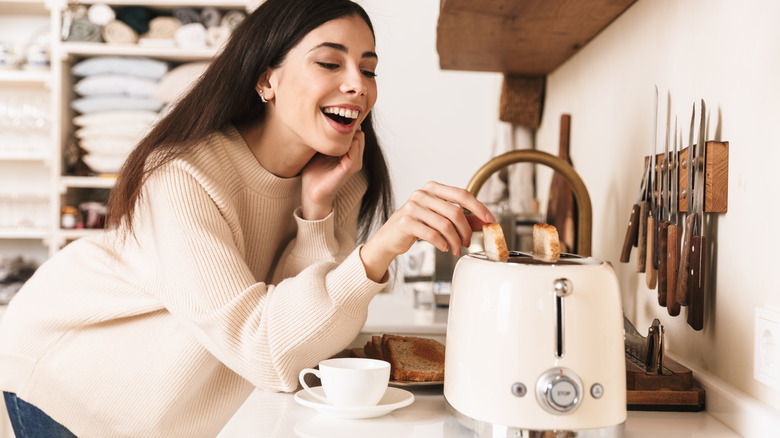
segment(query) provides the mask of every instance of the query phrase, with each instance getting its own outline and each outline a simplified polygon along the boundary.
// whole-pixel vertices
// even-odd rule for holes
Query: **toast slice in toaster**
[[[542,260],[556,262],[560,256],[560,245],[558,233],[556,227],[545,223],[536,223],[533,228],[533,257]]]
[[[483,234],[483,242],[485,253],[489,260],[503,262],[507,262],[509,254],[505,238],[501,227],[498,223],[484,224],[482,228]]]

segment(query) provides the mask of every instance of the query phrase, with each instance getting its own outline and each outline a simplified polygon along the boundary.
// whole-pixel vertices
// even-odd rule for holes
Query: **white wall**
[[[357,0],[369,13],[375,28],[379,59],[378,74],[379,98],[374,111],[378,134],[388,160],[395,186],[396,201],[399,206],[416,190],[430,180],[464,188],[476,170],[489,159],[498,112],[498,101],[502,75],[495,73],[440,71],[436,46],[436,26],[439,8],[439,0]]]
[[[667,346],[672,354],[726,382],[775,409],[780,409],[780,392],[753,379],[753,328],[755,307],[780,310],[780,294],[772,280],[780,239],[769,227],[780,211],[771,194],[780,186],[774,178],[780,153],[773,140],[774,119],[780,114],[780,3],[773,0],[640,0],[576,55],[549,75],[543,120],[535,141],[541,149],[557,154],[560,113],[572,114],[571,149],[574,164],[589,188],[594,210],[593,256],[613,262],[621,283],[625,312],[642,329],[659,316],[666,329]],[[501,80],[500,74],[439,71],[435,47],[438,0],[361,0],[377,27],[380,95],[375,114],[393,173],[399,202],[430,178],[463,187],[476,169],[488,160],[494,134]],[[705,230],[712,244],[704,331],[695,332],[686,325],[685,310],[674,319],[658,306],[656,294],[644,287],[644,275],[634,272],[634,254],[629,265],[618,261],[628,215],[636,197],[644,156],[649,153],[652,120],[653,88],[657,84],[660,94],[660,120],[664,120],[668,97],[672,116],[677,115],[686,138],[692,103],[704,98],[708,108],[708,139],[730,142],[729,213],[709,215]],[[549,173],[540,168],[539,189],[549,186]]]
[[[572,113],[571,144],[573,162],[590,190],[594,212],[593,256],[613,262],[620,278],[626,314],[639,326],[646,328],[658,316],[666,328],[666,339],[670,352],[775,408],[780,410],[780,392],[753,379],[754,310],[757,306],[780,310],[780,292],[775,283],[780,238],[771,227],[780,211],[774,195],[778,188],[777,167],[780,156],[774,137],[780,110],[780,2],[773,0],[639,0],[578,54],[549,75],[544,119],[537,136],[537,145],[551,152],[557,151],[559,113]],[[711,243],[704,331],[695,332],[686,325],[685,310],[675,319],[658,306],[656,293],[645,288],[645,276],[634,271],[635,254],[628,265],[618,261],[628,215],[637,193],[644,156],[650,153],[654,84],[660,89],[660,119],[664,120],[667,92],[671,97],[671,115],[678,115],[686,141],[692,103],[704,98],[708,109],[707,139],[725,141],[730,143],[728,213],[709,215],[705,230]]]

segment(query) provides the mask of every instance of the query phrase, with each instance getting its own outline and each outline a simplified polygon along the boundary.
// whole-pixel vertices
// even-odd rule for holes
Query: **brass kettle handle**
[[[483,185],[493,173],[512,164],[522,162],[531,162],[545,165],[560,173],[570,185],[578,207],[578,249],[579,255],[591,257],[592,247],[592,207],[589,194],[584,183],[574,168],[561,158],[546,152],[536,150],[526,149],[510,151],[495,157],[482,166],[474,175],[469,182],[466,189],[476,196]]]

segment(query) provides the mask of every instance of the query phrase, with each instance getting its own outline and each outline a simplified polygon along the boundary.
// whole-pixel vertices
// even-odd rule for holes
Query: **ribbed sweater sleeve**
[[[250,248],[244,248],[247,230],[241,226],[244,205],[235,200],[244,198],[230,184],[210,177],[208,172],[183,161],[176,161],[155,172],[146,183],[138,218],[155,218],[145,223],[150,231],[144,244],[153,246],[159,275],[149,279],[147,287],[180,322],[216,357],[234,371],[257,386],[273,390],[290,391],[297,388],[297,372],[343,349],[358,333],[365,321],[368,302],[383,286],[368,279],[350,234],[336,228],[335,213],[321,221],[305,221],[295,215],[297,230],[295,238],[278,260],[277,269],[283,279],[276,286],[257,279],[245,260]],[[255,218],[263,225],[257,232],[268,235],[259,241],[270,241],[285,219],[273,222],[274,213]]]

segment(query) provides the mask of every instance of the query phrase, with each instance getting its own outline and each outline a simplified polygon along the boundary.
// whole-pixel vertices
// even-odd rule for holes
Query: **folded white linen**
[[[116,18],[116,14],[114,10],[108,5],[104,3],[97,3],[90,5],[87,11],[87,17],[89,21],[99,26],[103,26],[114,20]]]
[[[101,56],[87,58],[75,64],[71,69],[71,73],[76,76],[86,76],[96,74],[107,74],[111,73],[120,74],[126,74],[135,76],[155,79],[159,79],[169,70],[169,66],[167,62],[156,59],[141,57]]]
[[[82,96],[105,95],[119,95],[135,97],[147,98],[152,96],[157,86],[157,80],[128,75],[116,74],[98,74],[84,77],[74,85],[74,91]]]
[[[152,97],[167,104],[175,102],[188,91],[197,80],[199,80],[209,65],[208,61],[198,61],[179,65],[171,70],[164,76],[158,82]]]
[[[207,47],[206,36],[206,28],[200,23],[192,23],[188,24],[185,24],[175,31],[174,39],[178,47],[192,49],[203,48]]]
[[[154,111],[138,110],[117,110],[113,111],[103,111],[79,115],[73,118],[73,124],[79,127],[96,126],[118,124],[145,125],[143,126],[152,125],[159,119],[159,113]]]
[[[124,96],[90,96],[74,99],[71,103],[71,107],[81,113],[90,113],[103,111],[120,110],[140,110],[159,111],[163,106],[163,102],[150,98],[140,98]]]
[[[95,139],[108,137],[113,138],[138,141],[146,135],[150,129],[150,125],[145,126],[139,125],[132,126],[124,125],[106,125],[104,126],[95,126],[80,128],[75,131],[76,138],[81,139]]]

